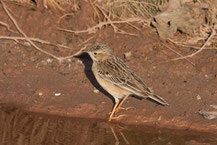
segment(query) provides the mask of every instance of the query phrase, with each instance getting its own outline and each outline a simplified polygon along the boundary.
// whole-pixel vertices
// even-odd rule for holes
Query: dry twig
[[[103,8],[102,8],[98,5],[96,5],[97,7],[102,13],[107,20],[111,25],[113,28],[115,33],[116,32],[121,31],[120,29],[119,31],[119,28],[113,24],[109,16],[104,12]]]
[[[194,49],[199,50],[201,47],[194,45],[196,46],[192,45],[184,44],[180,43],[182,42],[178,43],[170,39],[166,39],[169,41],[167,42],[170,42],[175,45],[180,47],[184,47]],[[203,49],[205,50],[217,50],[217,48],[206,47],[206,48]]]
[[[57,23],[60,23],[63,18],[69,16],[74,16],[74,13],[67,13],[63,14],[60,18],[59,16]]]
[[[1,25],[7,28],[8,31],[14,33],[18,33],[16,32],[15,31],[10,29],[9,25],[1,21],[0,20],[0,25]]]
[[[110,15],[107,15],[104,9],[100,6],[96,4],[96,6],[102,13],[107,20],[109,22],[110,22],[111,25],[114,30],[115,33],[126,34],[134,36],[137,36],[137,34],[127,32],[118,28],[118,27],[113,24],[115,23],[112,23],[112,21],[109,16]],[[129,24],[131,23],[127,22],[125,23]]]
[[[17,23],[17,22],[13,16],[12,16],[4,2],[5,1],[1,1],[2,5],[4,10],[11,20],[15,26],[16,28],[19,32],[20,33],[24,36],[25,40],[28,42],[35,48],[41,52],[48,55],[49,56],[50,56],[56,59],[60,62],[61,62],[66,59],[73,57],[76,55],[77,55],[82,52],[81,51],[81,50],[74,54],[70,56],[62,57],[55,56],[55,55],[48,52],[40,48],[36,45],[35,44],[31,39],[31,38],[28,37],[22,30]],[[39,41],[43,42],[42,40]],[[83,47],[82,51],[84,49]]]
[[[140,18],[131,18],[121,21],[115,21],[107,22],[109,21],[105,22],[100,22],[96,25],[85,30],[75,31],[62,28],[58,28],[58,30],[68,32],[77,34],[84,33],[95,33],[97,29],[100,29],[104,26],[114,24],[120,24],[129,22],[133,22],[144,21]],[[135,36],[135,34],[130,34],[133,35]]]
[[[58,47],[60,47],[68,49],[72,49],[73,48],[60,44],[53,44],[50,42],[43,40],[42,40],[38,38],[34,38],[30,37],[28,38],[32,41],[38,42],[43,44],[52,45]],[[25,37],[21,37],[17,36],[19,37],[13,36],[0,36],[0,39],[4,39],[13,40],[17,42],[19,41],[17,40],[26,40],[26,38]]]
[[[20,33],[25,37],[26,41],[27,41],[34,47],[38,50],[56,59],[60,61],[62,61],[61,58],[58,57],[40,48],[33,43],[29,38],[21,29],[17,23],[17,22],[14,18],[10,13],[8,10],[8,9],[5,4],[4,1],[1,1],[3,8],[6,13],[12,21],[15,26]]]
[[[180,56],[182,57],[184,56],[170,47],[163,43],[161,44],[163,45],[170,50]],[[195,66],[195,64],[187,58],[184,58],[184,59],[194,66]],[[170,61],[170,60],[169,59],[169,61]]]
[[[85,44],[89,41],[95,37],[95,35],[92,36],[85,40],[81,43],[78,45],[81,46]]]
[[[55,9],[56,10],[65,11],[56,1],[52,0],[43,0],[43,5],[47,10],[49,6]]]
[[[173,61],[183,59],[189,58],[194,56],[204,50],[209,41],[211,40],[216,33],[216,32],[215,28],[212,28],[212,32],[211,33],[208,37],[207,39],[203,44],[199,50],[189,55],[180,57],[178,58],[171,59],[170,61]]]
[[[93,0],[89,0],[89,4],[90,3],[92,7],[95,12],[94,15],[96,14],[99,19],[100,17],[100,15],[97,10],[96,7],[95,7],[93,2],[91,1]]]

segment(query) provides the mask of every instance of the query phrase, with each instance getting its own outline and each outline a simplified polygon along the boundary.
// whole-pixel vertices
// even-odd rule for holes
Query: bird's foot
[[[115,114],[119,112],[119,110],[125,110],[134,109],[136,107],[125,107],[127,108],[123,107],[120,107],[116,109],[114,113],[115,113]],[[110,115],[112,112],[109,112]]]
[[[118,107],[115,111],[116,114],[117,112],[118,114],[119,110],[125,110],[134,109],[134,107],[125,107],[127,108],[122,107]]]
[[[109,121],[109,122],[113,120],[117,120],[121,118],[122,117],[127,116],[125,115],[118,115],[120,116],[110,117],[108,121]]]

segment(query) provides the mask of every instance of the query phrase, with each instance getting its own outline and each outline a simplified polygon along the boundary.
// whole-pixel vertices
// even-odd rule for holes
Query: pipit
[[[93,61],[92,70],[95,77],[98,82],[102,87],[104,89],[114,97],[115,103],[115,104],[109,118],[109,121],[113,120],[111,119],[115,119],[118,117],[113,117],[114,113],[118,111],[120,109],[122,109],[121,106],[128,96],[132,95],[137,96],[143,98],[149,98],[153,100],[162,105],[169,105],[164,99],[157,95],[155,95],[153,91],[147,87],[139,77],[135,74],[133,70],[128,67],[120,58],[114,55],[112,49],[107,46],[103,44],[100,44],[88,49],[82,50],[84,52],[88,53]]]

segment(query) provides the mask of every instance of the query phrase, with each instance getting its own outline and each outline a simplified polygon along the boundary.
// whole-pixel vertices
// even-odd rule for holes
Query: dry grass
[[[35,0],[36,4],[39,5],[40,5],[41,2],[42,4],[44,7],[44,8],[49,9],[49,8],[53,10],[60,11],[65,11],[65,9],[60,5],[67,5],[72,7],[70,8],[74,11],[77,11],[79,9],[79,5],[77,0]],[[32,0],[7,0],[10,1],[16,2],[18,3],[30,5],[34,3],[34,1]]]
[[[43,4],[45,8],[46,8],[50,7],[56,9],[54,10],[59,10],[64,11],[64,7],[63,9],[60,5],[69,5],[71,6],[73,11],[77,11],[79,8],[78,1],[76,0],[43,0]]]
[[[159,10],[159,6],[163,5],[168,1],[166,0],[109,0],[102,4],[102,5],[105,9],[117,17],[121,19],[131,18],[140,17],[145,18],[149,18],[155,15]]]
[[[135,24],[149,24],[151,19],[161,10],[161,14],[167,8],[167,4],[173,0],[110,0],[88,0],[89,4],[91,5],[95,13],[94,17],[98,19],[98,23],[94,26],[90,27],[85,30],[68,30],[61,27],[59,30],[77,34],[84,33],[95,33],[99,29],[100,29],[104,26],[110,25],[116,33],[126,34],[130,35],[137,36],[136,34],[127,32],[118,27],[121,24],[127,24],[135,29],[140,30]],[[197,51],[194,53],[184,56],[178,52],[174,52],[181,57],[172,59],[172,61],[175,60],[185,59],[192,64],[192,62],[186,59],[192,57],[200,52],[205,49],[217,49],[217,37],[216,33],[217,29],[217,0],[198,0],[193,2],[200,6],[205,14],[205,19],[203,24],[196,30],[191,31],[191,35],[183,33],[182,35],[175,36],[166,40],[178,46],[184,47],[195,48]],[[61,6],[65,4],[72,6],[72,11],[77,11],[79,8],[78,0],[34,0],[39,3],[48,9],[48,8],[56,10],[65,11],[65,9]],[[45,52],[36,46],[35,47],[33,41],[38,41],[30,38],[23,34],[23,38],[31,44],[37,49],[42,52],[50,56],[55,58],[60,61],[64,60],[66,58],[74,56],[74,55],[63,58],[55,56],[49,53]],[[33,3],[32,0],[8,0],[11,1],[15,1],[19,3]],[[11,31],[8,25],[0,21],[0,25],[2,25]],[[22,30],[17,27],[18,31],[22,34]],[[13,23],[16,23],[15,19]],[[15,38],[11,38],[15,40],[16,41]]]

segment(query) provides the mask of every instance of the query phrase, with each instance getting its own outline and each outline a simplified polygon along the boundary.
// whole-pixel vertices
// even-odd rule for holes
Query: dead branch
[[[64,9],[56,2],[52,0],[53,1],[47,0],[43,0],[43,5],[47,10],[49,6],[53,8],[55,9],[53,10],[57,10],[64,11],[66,10]]]
[[[57,22],[60,23],[60,22],[64,17],[69,16],[74,16],[74,13],[66,13],[60,17]]]
[[[85,49],[86,49],[87,46],[82,47],[79,51],[78,51],[72,55],[64,57],[61,57],[62,60],[68,59],[79,55],[84,52],[81,51]]]
[[[97,29],[100,29],[104,26],[114,24],[120,24],[130,22],[135,22],[144,21],[140,18],[130,18],[125,20],[119,21],[115,21],[107,22],[109,21],[104,22],[100,22],[96,25],[85,30],[83,30],[75,31],[62,28],[58,28],[58,30],[68,32],[77,34],[84,33],[95,33]],[[133,35],[135,36],[135,34],[130,34]]]
[[[190,45],[186,44],[182,44],[181,42],[179,43],[175,41],[172,40],[172,39],[167,39],[169,43],[170,42],[175,45],[180,47],[184,47],[198,50],[202,47],[195,46],[197,45],[193,46],[195,45],[192,45],[188,44]],[[205,50],[217,50],[217,48],[207,47],[205,48],[203,49]]]
[[[52,45],[58,47],[60,47],[68,49],[73,49],[69,47],[61,44],[54,44],[48,41],[42,40],[38,38],[34,38],[30,37],[28,38],[32,41],[38,42],[43,44]],[[0,36],[0,39],[4,39],[13,40],[16,42],[18,42],[18,40],[26,40],[26,38],[25,37],[21,37],[17,36],[19,37],[13,36]]]
[[[10,13],[8,10],[8,9],[5,4],[4,1],[1,1],[3,8],[6,13],[12,21],[18,31],[25,37],[26,41],[27,41],[34,47],[38,50],[41,51],[41,52],[46,54],[60,61],[62,61],[62,59],[44,50],[35,45],[29,38],[21,29],[17,23],[17,22],[14,18]]]
[[[104,8],[100,8],[102,7],[96,4],[96,6],[102,13],[107,20],[111,25],[113,28],[115,33],[116,32],[121,31],[119,28],[112,23],[110,22],[112,22],[110,18],[105,12],[103,9]]]
[[[78,54],[78,52],[70,56],[65,57],[61,57],[55,56],[55,55],[48,52],[40,48],[36,45],[33,42],[22,30],[17,23],[17,22],[13,16],[12,16],[4,2],[5,1],[1,1],[2,5],[4,10],[15,26],[16,28],[19,32],[20,33],[24,36],[25,40],[28,42],[35,48],[41,52],[48,55],[49,56],[50,56],[56,59],[60,62],[61,62],[66,59],[73,57]],[[81,51],[80,49],[79,54]]]
[[[71,49],[70,47],[64,45],[58,44],[53,44],[47,41],[36,38],[30,38],[32,37],[28,38],[33,41],[38,42],[44,44],[57,46],[66,48]],[[13,40],[16,42],[18,42],[18,40],[26,40],[26,39],[25,37],[21,37],[7,36],[0,36],[0,39],[4,39]],[[75,56],[80,55],[78,54],[82,53],[82,50],[86,49],[86,45],[85,47],[81,48],[82,49],[72,55],[64,57],[58,57],[63,60],[68,59]],[[90,37],[89,40],[84,40],[87,41],[88,41],[94,37]],[[82,46],[84,44],[83,42]]]
[[[170,47],[163,43],[161,44],[163,45],[170,50],[180,56],[182,57],[184,56]],[[184,58],[184,59],[194,66],[195,66],[195,64],[187,58]]]
[[[95,35],[92,36],[85,40],[81,43],[78,45],[81,46],[85,44],[89,41],[95,37]]]
[[[118,27],[114,25],[114,22],[113,24],[111,18],[110,20],[110,15],[107,15],[105,11],[105,9],[103,9],[100,5],[96,4],[95,3],[96,6],[102,13],[107,20],[109,22],[110,22],[111,25],[114,30],[115,33],[125,34],[135,36],[139,36],[136,34],[127,32],[123,30],[118,28]],[[131,23],[127,22],[125,23],[129,24]]]
[[[7,28],[8,31],[14,33],[18,33],[16,32],[15,31],[10,29],[9,25],[1,21],[0,20],[0,25],[1,25]]]
[[[95,14],[96,14],[99,19],[100,17],[100,15],[97,10],[96,7],[95,7],[93,2],[91,1],[93,0],[89,0],[89,4],[90,3],[92,7],[95,12]]]
[[[203,44],[199,50],[189,55],[180,57],[178,58],[171,59],[170,61],[181,60],[179,59],[184,59],[192,57],[196,55],[205,49],[205,48],[209,41],[213,38],[216,33],[215,26],[213,29],[212,27],[212,32],[211,33],[208,37],[207,39]]]

